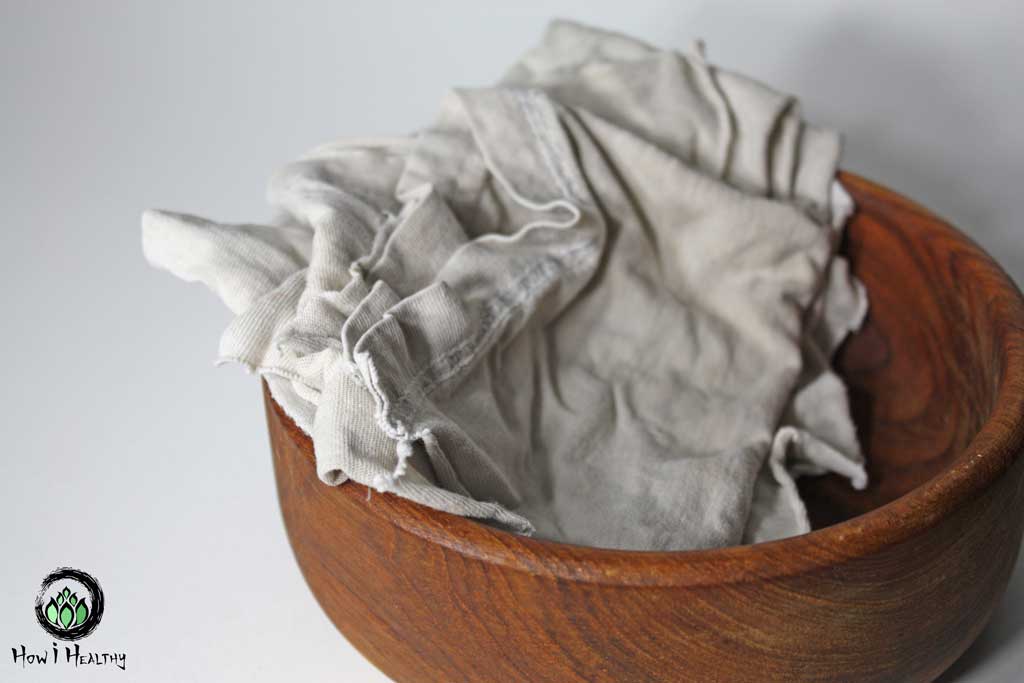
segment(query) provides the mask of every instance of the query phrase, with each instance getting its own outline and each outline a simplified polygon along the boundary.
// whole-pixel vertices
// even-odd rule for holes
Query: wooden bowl
[[[976,638],[1006,588],[1021,542],[1024,432],[1024,302],[1019,291],[989,256],[959,232],[909,200],[854,175],[841,176],[859,206],[848,228],[845,251],[870,294],[871,310],[866,326],[846,343],[836,362],[849,385],[860,436],[868,454],[871,485],[860,493],[831,477],[802,483],[817,529],[807,535],[751,546],[689,552],[631,552],[585,548],[521,537],[376,492],[351,482],[333,489],[317,480],[311,443],[264,391],[281,508],[296,558],[322,608],[354,646],[394,681],[514,681],[562,683],[608,681],[755,681],[932,681]]]

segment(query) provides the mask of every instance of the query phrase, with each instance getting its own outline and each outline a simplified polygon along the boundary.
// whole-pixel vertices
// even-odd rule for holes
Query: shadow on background
[[[997,607],[991,621],[979,637],[945,674],[938,678],[935,683],[965,683],[971,679],[971,674],[983,668],[994,669],[1005,662],[1000,661],[1006,655],[1014,651],[1018,651],[1024,642],[1024,611],[1014,606],[1024,604],[1024,558],[1018,564],[1012,577],[1005,597]],[[1010,670],[1019,677],[1019,668]],[[1002,680],[1010,681],[1019,679],[1003,677]]]

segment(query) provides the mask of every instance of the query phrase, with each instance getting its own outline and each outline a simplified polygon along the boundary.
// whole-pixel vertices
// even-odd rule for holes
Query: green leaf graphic
[[[47,620],[51,623],[56,626],[58,624],[57,620],[58,614],[58,607],[53,598],[52,597],[46,607],[45,613]]]
[[[45,619],[58,628],[66,630],[84,624],[92,615],[86,597],[80,597],[65,585],[54,597],[50,599],[44,611]]]
[[[61,607],[59,614],[59,622],[62,627],[66,629],[71,625],[75,617],[74,612],[69,605],[66,604]]]

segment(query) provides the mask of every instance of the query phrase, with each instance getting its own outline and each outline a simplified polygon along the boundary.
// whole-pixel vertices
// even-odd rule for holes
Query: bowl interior
[[[986,305],[970,300],[977,288],[961,286],[956,273],[971,273],[967,263],[956,263],[974,256],[959,247],[964,237],[918,206],[851,175],[843,178],[859,208],[847,229],[842,249],[869,293],[870,311],[864,327],[848,339],[835,358],[837,369],[847,383],[853,415],[867,460],[870,483],[864,491],[855,491],[836,476],[805,478],[799,484],[816,529],[845,520],[886,504],[933,478],[956,460],[992,411],[999,381],[998,354],[993,351]]]

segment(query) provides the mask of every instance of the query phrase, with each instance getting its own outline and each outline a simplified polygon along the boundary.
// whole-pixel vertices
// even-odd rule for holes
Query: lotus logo
[[[45,609],[45,615],[50,624],[60,629],[67,630],[72,627],[84,624],[89,616],[87,601],[84,597],[80,599],[65,586],[62,591],[57,594],[56,598],[51,598]]]
[[[36,614],[39,624],[49,633],[56,638],[69,641],[82,638],[90,634],[100,622],[103,610],[103,594],[97,581],[90,575],[80,570],[65,567],[57,569],[45,578],[36,600]]]

